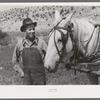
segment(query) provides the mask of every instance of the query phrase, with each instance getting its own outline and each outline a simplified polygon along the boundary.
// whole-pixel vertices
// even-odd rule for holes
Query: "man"
[[[47,45],[44,40],[40,39],[39,38],[35,36],[35,28],[37,25],[37,23],[32,21],[30,18],[27,18],[23,20],[23,24],[20,29],[22,31],[20,32],[25,32],[26,36],[25,37],[22,41],[18,41],[17,45],[15,47],[13,55],[12,62],[14,65],[14,69],[20,73],[23,78],[23,84],[28,85],[44,85],[46,84],[45,79],[45,72],[43,64],[43,59],[45,55],[47,47]],[[22,58],[23,70],[21,68],[19,63],[21,60]]]

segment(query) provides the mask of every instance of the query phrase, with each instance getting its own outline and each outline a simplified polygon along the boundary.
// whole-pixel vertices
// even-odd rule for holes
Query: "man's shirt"
[[[44,40],[41,39],[36,37],[32,43],[29,43],[26,38],[25,38],[21,40],[19,40],[14,49],[12,61],[13,64],[18,63],[16,62],[22,61],[22,52],[23,48],[29,48],[33,47],[37,48],[40,52],[43,58],[44,54],[44,51],[46,54],[47,46],[47,45]]]

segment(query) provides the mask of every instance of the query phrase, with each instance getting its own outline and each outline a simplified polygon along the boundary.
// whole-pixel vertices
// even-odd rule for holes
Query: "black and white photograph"
[[[26,4],[20,3],[0,3],[0,85],[37,85],[35,86],[46,85],[99,85],[100,83],[100,26],[100,4],[95,4],[85,5],[81,3],[81,5],[77,4],[70,4],[66,3],[25,3]],[[56,89],[49,91],[57,91]]]

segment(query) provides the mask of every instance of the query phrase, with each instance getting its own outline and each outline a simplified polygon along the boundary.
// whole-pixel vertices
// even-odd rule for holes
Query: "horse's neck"
[[[94,26],[92,24],[85,20],[77,19],[76,19],[72,20],[72,21],[74,25],[74,29],[73,30],[74,32],[73,37],[76,41],[76,44],[79,51],[85,56],[89,56],[97,49],[98,35],[98,30],[100,29],[96,28],[94,31]]]
[[[74,27],[73,26],[74,35],[73,33],[74,38],[79,40],[82,41],[86,40],[87,39],[91,36],[91,34],[90,30],[93,30],[93,25],[86,20],[84,19],[78,19],[74,18],[74,20],[73,18],[71,22],[73,23]]]

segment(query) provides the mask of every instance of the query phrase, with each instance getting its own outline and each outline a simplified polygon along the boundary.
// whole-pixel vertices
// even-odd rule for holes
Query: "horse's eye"
[[[62,39],[58,39],[58,42],[62,42]]]

